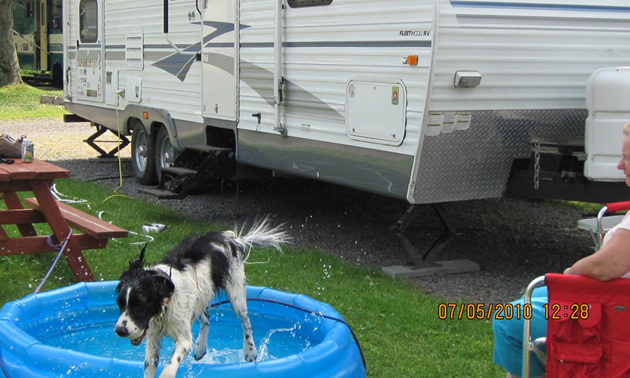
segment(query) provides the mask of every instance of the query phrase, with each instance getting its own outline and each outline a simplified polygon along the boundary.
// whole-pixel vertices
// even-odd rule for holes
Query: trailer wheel
[[[178,152],[171,143],[168,131],[165,127],[161,127],[157,134],[155,146],[156,146],[155,153],[155,158],[156,174],[158,181],[161,181],[162,174],[162,170],[168,167],[172,167],[178,154]]]
[[[134,175],[139,183],[145,185],[151,185],[157,183],[157,177],[155,171],[155,164],[154,145],[151,137],[147,132],[145,127],[140,122],[136,122],[133,127],[132,142],[132,166],[134,171]]]

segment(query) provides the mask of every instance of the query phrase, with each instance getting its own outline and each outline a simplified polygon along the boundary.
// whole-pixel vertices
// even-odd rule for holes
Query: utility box
[[[623,125],[630,121],[630,67],[600,68],[590,76],[587,82],[586,102],[588,115],[585,125],[585,144],[586,160],[584,166],[584,175],[589,179],[599,181],[624,181],[625,177],[622,171],[616,168],[622,155],[621,150],[623,136],[622,131]]]

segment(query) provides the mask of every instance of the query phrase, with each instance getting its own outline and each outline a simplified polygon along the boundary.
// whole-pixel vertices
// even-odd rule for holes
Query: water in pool
[[[42,343],[59,348],[68,349],[99,356],[135,361],[143,361],[145,349],[144,343],[137,347],[132,346],[128,339],[118,337],[114,332],[114,328],[117,312],[114,317],[108,316],[109,321],[82,326],[70,321],[72,326],[63,326],[69,320],[66,313],[65,319],[49,319],[48,327],[39,328],[47,331],[36,336]],[[265,314],[250,310],[249,314],[258,351],[258,361],[272,360],[292,355],[304,351],[320,342],[310,337],[322,319],[307,313],[302,314],[303,321],[295,321],[282,317]],[[191,353],[181,366],[193,364],[219,364],[244,362],[242,348],[242,333],[240,323],[228,305],[210,309],[210,330],[207,354],[199,361],[195,361]],[[161,365],[165,364],[173,351],[173,342],[169,337],[162,340]],[[193,326],[193,341],[199,329],[198,321]]]

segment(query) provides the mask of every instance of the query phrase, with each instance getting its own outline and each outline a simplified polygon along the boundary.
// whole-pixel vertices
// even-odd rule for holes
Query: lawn
[[[60,118],[66,113],[62,106],[52,105],[44,105],[40,104],[40,98],[42,95],[57,96],[63,96],[63,90],[56,90],[40,89],[26,85],[8,85],[10,86],[0,87],[0,121],[5,120],[21,118],[37,118],[41,117]]]
[[[295,293],[301,293],[332,305],[355,331],[366,359],[368,377],[437,377],[454,376],[491,377],[504,376],[504,372],[492,363],[493,338],[490,319],[458,319],[458,314],[444,318],[445,299],[426,295],[406,281],[388,277],[379,270],[346,262],[325,251],[294,248],[289,246],[281,252],[266,250],[253,252],[246,268],[249,285],[264,286]],[[225,229],[225,225],[204,223],[197,220],[183,217],[162,206],[112,192],[109,188],[93,183],[65,179],[56,181],[56,189],[68,198],[80,201],[71,205],[94,215],[101,211],[102,218],[133,232],[129,237],[111,241],[105,250],[85,251],[86,258],[97,280],[116,280],[126,268],[129,260],[135,258],[147,239],[141,232],[141,225],[147,222],[168,224],[167,232],[151,234],[155,239],[147,246],[147,260],[154,263],[166,251],[190,233]],[[0,303],[15,300],[33,292],[51,266],[55,254],[47,254],[0,257]],[[0,88],[0,119],[41,117],[52,109],[35,101],[42,91],[26,87]],[[61,259],[42,289],[44,291],[72,284],[76,281],[65,260]],[[64,112],[62,107],[54,107],[52,116],[57,117]],[[37,225],[41,234],[51,233],[47,226]],[[18,229],[5,227],[9,234],[15,235]],[[466,303],[456,303],[457,309]]]

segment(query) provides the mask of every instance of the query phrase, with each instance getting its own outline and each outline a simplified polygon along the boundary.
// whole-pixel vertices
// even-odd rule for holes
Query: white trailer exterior
[[[322,180],[406,200],[413,204],[500,197],[505,193],[514,159],[530,159],[534,141],[559,145],[585,144],[587,82],[593,73],[605,67],[630,66],[630,2],[618,0],[386,0],[165,0],[161,3],[145,0],[65,0],[65,107],[75,115],[132,137],[132,158],[138,180],[147,184],[162,176],[167,166],[182,165],[175,160],[185,149],[210,151],[214,147],[232,149],[236,163]],[[602,131],[615,134],[603,148],[614,152],[602,163],[607,174],[593,176],[602,181],[624,180],[614,169],[620,154],[622,124],[630,118],[622,106],[615,109],[619,123]]]

